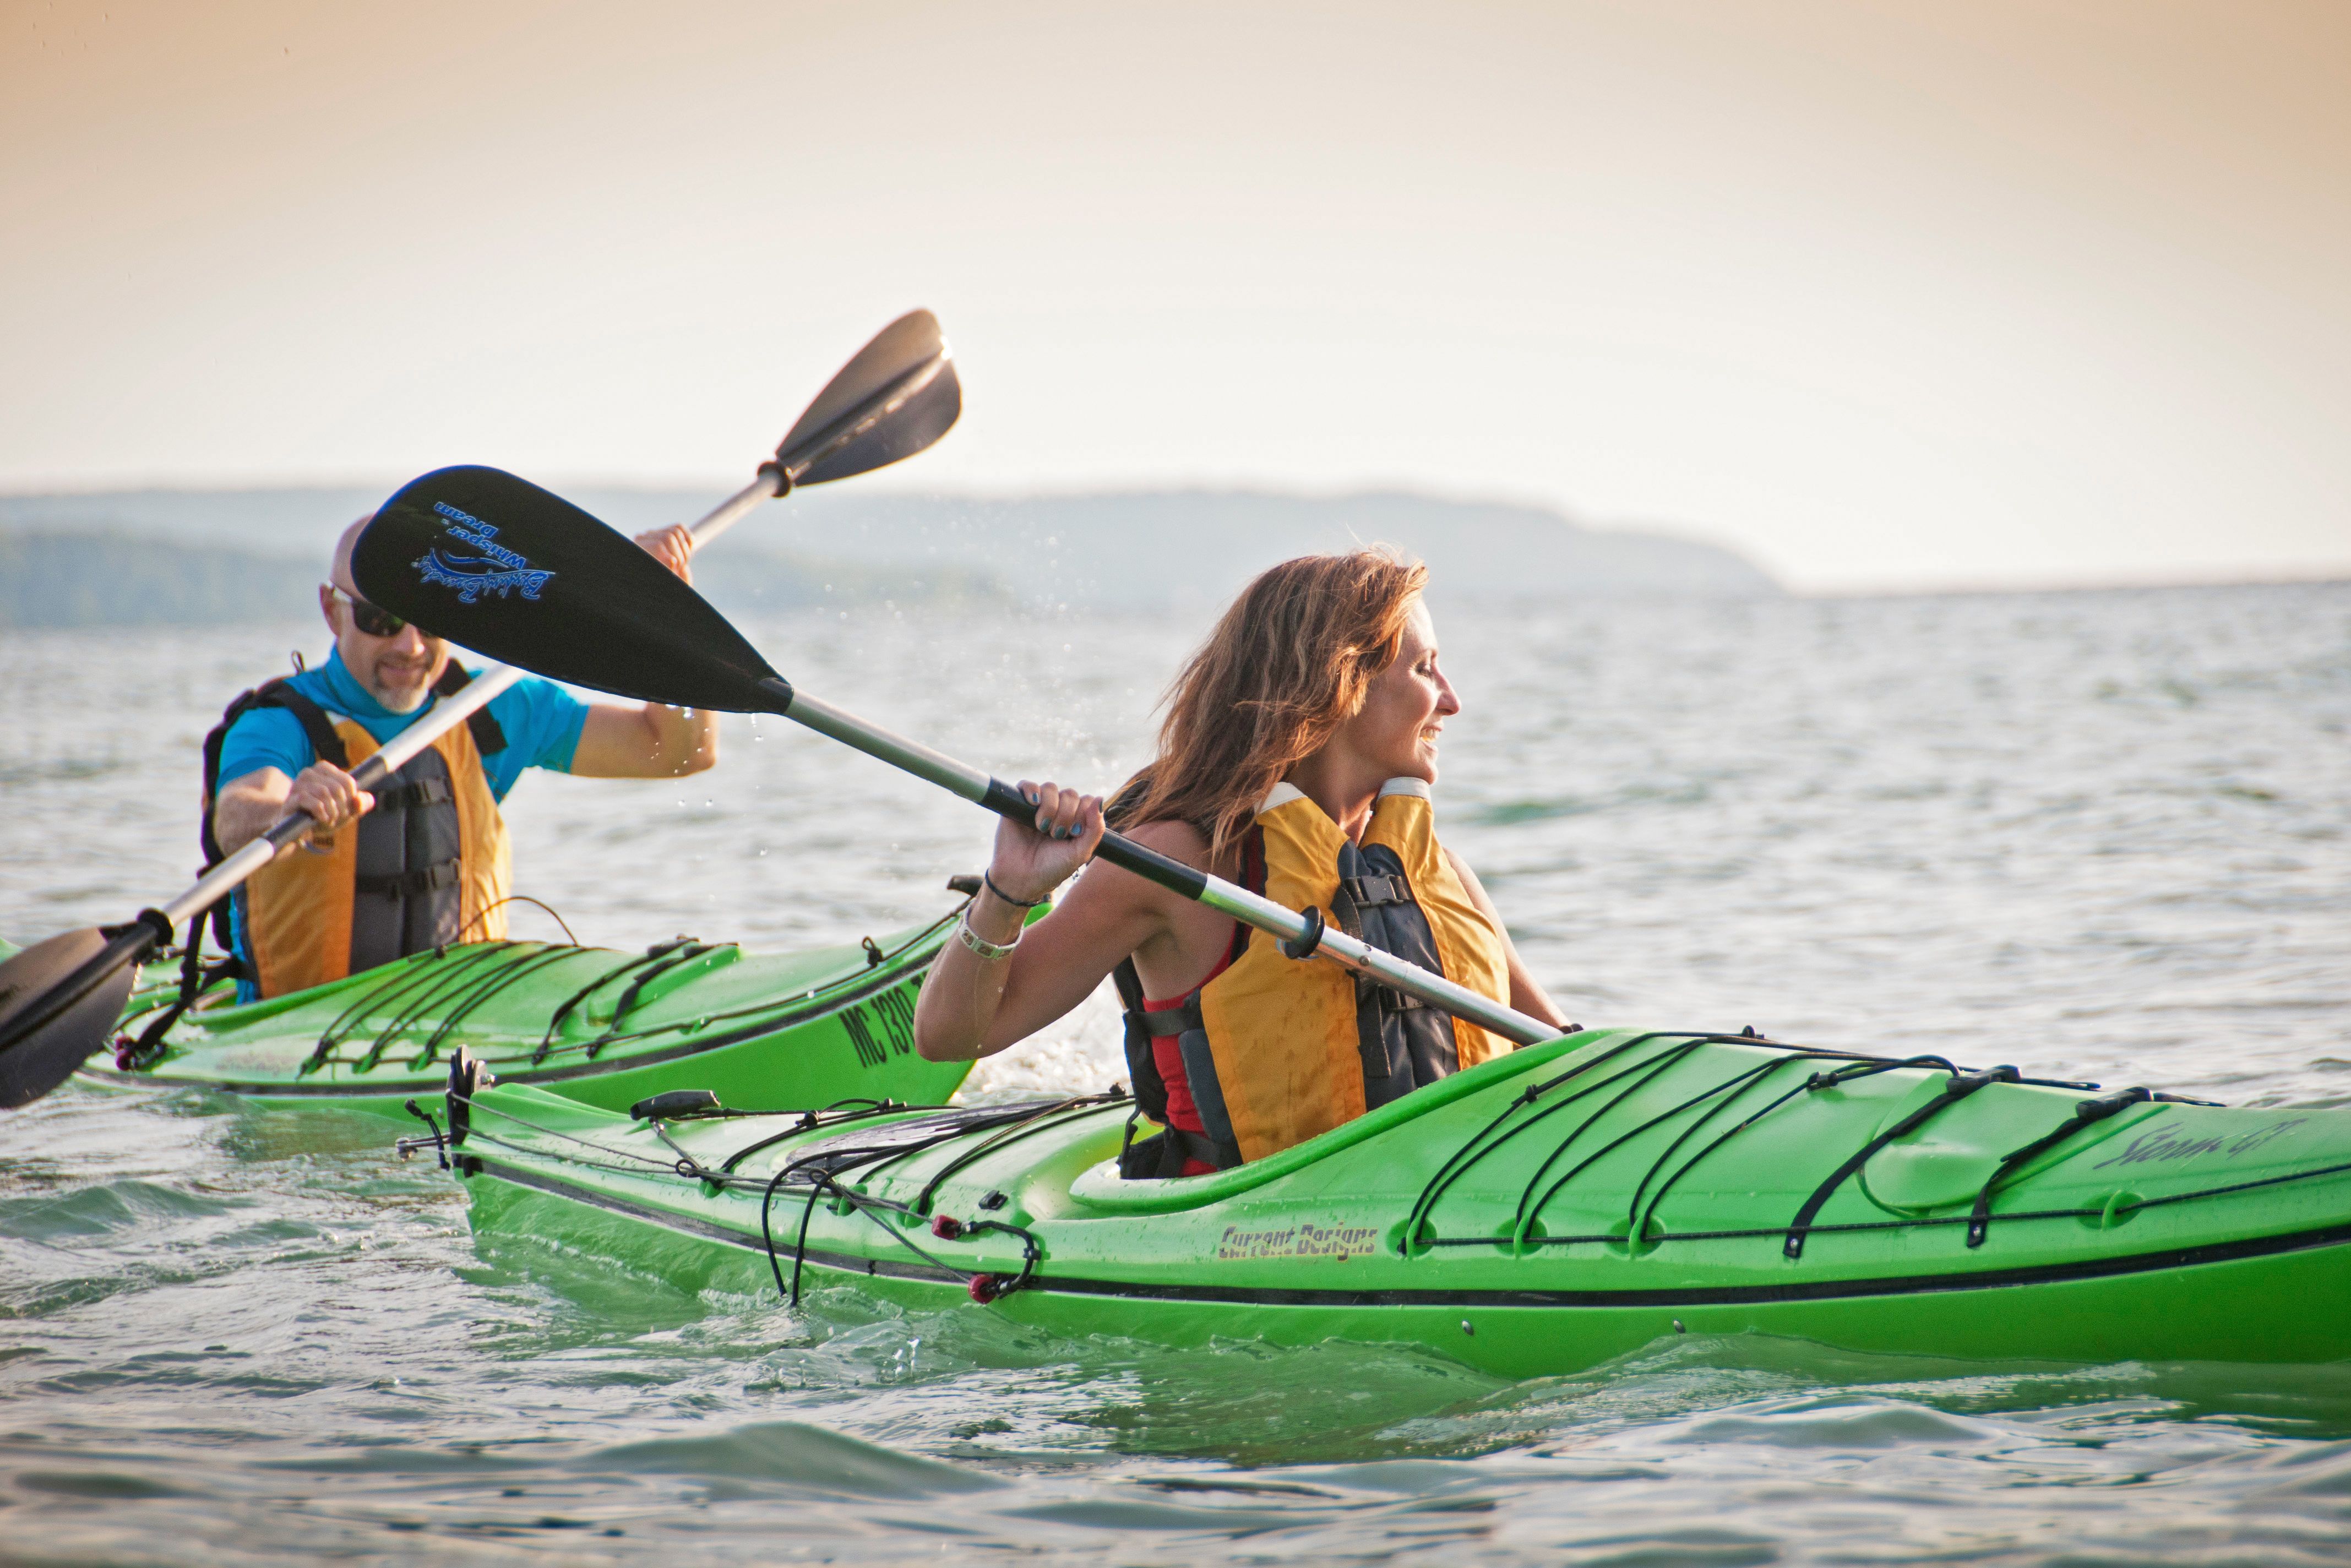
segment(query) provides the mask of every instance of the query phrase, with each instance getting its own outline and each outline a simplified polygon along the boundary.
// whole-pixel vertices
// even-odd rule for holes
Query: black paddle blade
[[[779,699],[758,685],[775,674],[754,648],[699,595],[633,541],[560,497],[499,469],[460,465],[426,474],[401,489],[379,509],[355,545],[350,570],[362,597],[432,634],[554,679],[628,697],[684,706],[730,711],[774,711]]]
[[[104,957],[114,940],[95,926],[55,936],[17,953],[0,965],[0,1108],[16,1108],[44,1096],[67,1080],[87,1058],[107,1045],[136,981],[135,950],[128,953],[113,972],[90,984],[86,967]],[[59,1009],[60,993],[78,988],[84,994]]]
[[[928,310],[915,310],[890,324],[837,373],[779,444],[776,458],[796,487],[837,480],[898,462],[934,444],[958,419],[961,408],[959,380],[936,319]]]

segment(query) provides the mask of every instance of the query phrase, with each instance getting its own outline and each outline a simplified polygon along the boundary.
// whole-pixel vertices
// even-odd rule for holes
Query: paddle
[[[920,744],[889,733],[790,686],[717,611],[623,537],[573,505],[508,474],[482,467],[455,467],[422,476],[380,510],[353,549],[352,574],[369,600],[451,641],[563,681],[642,699],[691,707],[779,714],[1017,821],[1032,821],[1035,810],[1013,787]],[[1294,957],[1320,951],[1344,967],[1523,1044],[1559,1038],[1561,1030],[1324,925],[1319,912],[1300,914],[1112,833],[1102,839],[1099,857],[1277,936]],[[502,552],[470,580],[458,560],[483,549],[491,540]]]
[[[83,928],[29,946],[0,964],[0,1108],[18,1107],[51,1092],[107,1041],[136,983],[136,965],[170,941],[178,925],[213,905],[315,826],[309,816],[296,811],[224,860],[178,897],[116,926]],[[927,448],[952,426],[961,412],[959,382],[935,316],[918,309],[890,324],[834,375],[747,486],[692,526],[699,543],[707,543],[768,498],[882,467]],[[483,673],[362,763],[352,774],[360,789],[371,791],[401,766],[523,676],[523,665]],[[472,549],[444,558],[446,569],[473,593],[537,597],[530,576],[506,562],[513,544],[484,533],[467,537]],[[396,511],[439,476],[427,476],[385,503]],[[678,580],[646,552],[623,540],[659,577]]]

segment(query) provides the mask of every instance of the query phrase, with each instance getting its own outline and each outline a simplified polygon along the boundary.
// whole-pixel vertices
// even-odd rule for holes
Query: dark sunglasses
[[[329,584],[329,592],[345,601],[350,607],[353,622],[359,631],[370,636],[387,637],[397,635],[408,625],[407,622],[384,611],[338,588]]]

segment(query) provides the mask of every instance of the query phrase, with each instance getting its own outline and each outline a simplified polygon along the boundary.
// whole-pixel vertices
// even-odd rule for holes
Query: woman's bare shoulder
[[[1158,911],[1160,918],[1174,918],[1176,906],[1189,907],[1189,901],[1159,884],[1097,860],[1088,870],[1098,894],[1114,904]],[[1211,870],[1208,838],[1196,826],[1176,820],[1160,820],[1122,830],[1124,835],[1142,847],[1197,870]],[[1094,877],[1094,872],[1113,872],[1109,877]]]
[[[1197,869],[1205,867],[1208,859],[1209,842],[1207,835],[1196,825],[1175,819],[1163,819],[1124,830],[1125,836],[1144,846]]]

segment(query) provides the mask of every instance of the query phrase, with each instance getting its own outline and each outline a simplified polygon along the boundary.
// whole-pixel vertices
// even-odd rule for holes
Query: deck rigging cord
[[[508,894],[488,904],[460,928],[451,941],[452,945],[463,942],[467,932],[496,910],[509,904],[521,903],[535,906],[552,918],[563,932],[568,945],[575,947],[582,946],[560,914],[547,903],[534,896],[518,894]]]
[[[992,1133],[977,1150],[966,1151],[950,1164],[948,1175],[1030,1134],[1126,1101],[1124,1092],[984,1107],[925,1106],[862,1099],[837,1102],[813,1113],[739,1112],[714,1105],[649,1121],[655,1134],[675,1156],[666,1162],[541,1125],[503,1108],[478,1104],[473,1089],[482,1063],[462,1052],[452,1061],[449,1128],[444,1131],[413,1100],[406,1108],[432,1129],[427,1135],[399,1140],[403,1159],[421,1147],[434,1146],[445,1166],[448,1150],[473,1137],[524,1154],[548,1154],[472,1124],[475,1112],[483,1110],[537,1134],[591,1150],[605,1159],[563,1156],[580,1166],[628,1174],[668,1173],[719,1189],[761,1191],[761,1237],[778,1291],[795,1307],[800,1301],[809,1229],[816,1205],[827,1197],[872,1221],[900,1246],[943,1273],[964,1275],[974,1300],[990,1301],[1030,1285],[1043,1249],[1034,1233],[1011,1221],[932,1215],[925,1207],[938,1183],[933,1179],[914,1205],[877,1197],[847,1185],[842,1175],[862,1166],[868,1180],[881,1167],[977,1132]],[[761,1139],[711,1166],[669,1135],[664,1121],[732,1119],[791,1114],[796,1124],[784,1134]],[[924,1113],[916,1122],[890,1124],[920,1128],[914,1136],[844,1145],[838,1135],[800,1151],[768,1176],[737,1175],[737,1168],[747,1156],[784,1138],[909,1112]],[[953,1241],[997,1232],[1014,1237],[1022,1246],[1023,1265],[1012,1275],[960,1269],[918,1244],[883,1216],[928,1222],[934,1236]],[[794,1184],[809,1188],[795,1239],[791,1279],[785,1281],[772,1228],[773,1200]]]
[[[393,961],[381,983],[370,987],[324,1030],[310,1054],[295,1071],[304,1078],[333,1066],[359,1074],[373,1071],[403,1045],[422,1037],[421,1048],[402,1063],[411,1071],[432,1066],[471,1014],[496,996],[527,978],[572,959],[605,956],[606,950],[503,940],[455,951],[434,948]],[[534,1048],[481,1057],[494,1067],[541,1066],[550,1059],[578,1053],[593,1061],[606,1050],[744,1019],[760,1019],[778,1028],[809,1012],[822,1010],[850,992],[859,997],[893,980],[871,960],[833,979],[768,999],[628,1030],[617,1028],[654,981],[667,977],[685,959],[737,948],[736,943],[704,944],[679,937],[611,965],[565,998]],[[637,977],[616,1004],[611,1022],[595,1038],[558,1044],[554,1032],[598,990],[629,974]],[[919,949],[956,917],[958,905],[886,949],[874,943],[884,966]],[[371,1019],[391,1014],[357,1056],[339,1054]],[[152,1067],[170,1047],[160,1040],[128,1071]]]
[[[1412,1206],[1398,1249],[1405,1259],[1436,1248],[1500,1248],[1517,1256],[1556,1246],[1610,1245],[1642,1250],[1667,1243],[1773,1239],[1792,1260],[1806,1236],[1964,1227],[1969,1249],[1981,1248],[1993,1224],[2064,1218],[2114,1224],[2119,1216],[2349,1174],[2351,1160],[2147,1197],[2117,1193],[2101,1205],[1992,1211],[1997,1197],[2039,1160],[2093,1126],[2131,1108],[2213,1103],[2137,1086],[2097,1095],[2092,1082],[2025,1077],[2011,1066],[1970,1071],[1938,1054],[1886,1057],[1704,1031],[1653,1031],[1610,1043],[1586,1060],[1526,1086],[1447,1156]],[[780,1295],[799,1301],[817,1205],[862,1215],[927,1267],[952,1275],[964,1271],[907,1233],[927,1220],[935,1238],[956,1241],[997,1231],[1019,1240],[1024,1261],[1017,1273],[979,1272],[967,1281],[978,1301],[1041,1286],[1042,1243],[1026,1226],[987,1218],[963,1220],[931,1211],[942,1185],[973,1165],[1017,1142],[1128,1103],[1123,1091],[1107,1094],[984,1107],[920,1106],[887,1102],[841,1103],[819,1112],[751,1113],[709,1103],[650,1121],[673,1158],[655,1158],[537,1124],[496,1106],[482,1106],[520,1128],[578,1148],[576,1155],[473,1128],[472,1135],[517,1153],[635,1175],[667,1175],[760,1196],[758,1239]],[[1834,1166],[1787,1224],[1671,1231],[1657,1225],[1658,1207],[1690,1172],[1737,1136],[1799,1098],[1897,1070],[1942,1073],[1932,1095],[1890,1120]],[[1821,1208],[1878,1153],[1980,1089],[1995,1083],[2035,1085],[2081,1094],[2056,1124],[1998,1158],[1959,1212],[1862,1220],[1821,1220]],[[1429,1225],[1437,1205],[1481,1161],[1560,1112],[1581,1103],[1588,1111],[1546,1154],[1521,1188],[1511,1225],[1500,1234],[1442,1236]],[[1645,1135],[1659,1134],[1683,1118],[1631,1191],[1623,1230],[1543,1236],[1534,1223],[1546,1205],[1601,1157]],[[1739,1047],[1772,1053],[1700,1088],[1562,1166],[1579,1141],[1637,1092],[1708,1047]],[[664,1122],[755,1117],[789,1114],[792,1125],[753,1140],[713,1165],[673,1136]],[[961,1143],[908,1200],[882,1197],[867,1188],[889,1166]],[[1794,1064],[1812,1069],[1690,1151],[1693,1142]],[[746,1175],[738,1169],[750,1155],[815,1132],[826,1135],[792,1152],[771,1173]],[[403,1144],[454,1145],[464,1138],[473,1100],[453,1089],[450,1133]],[[802,1211],[789,1248],[775,1236],[772,1210],[787,1191],[802,1197]],[[820,1259],[824,1267],[875,1271],[875,1259]],[[991,1191],[980,1207],[998,1207],[1004,1195]],[[787,1249],[794,1260],[788,1279],[781,1263]]]
[[[2077,1103],[2064,1123],[2001,1158],[1965,1215],[1823,1223],[1816,1217],[1831,1195],[1878,1152],[1976,1090],[1996,1082],[2088,1092],[2096,1083],[2024,1077],[2013,1066],[1969,1071],[1937,1054],[1888,1058],[1764,1040],[1750,1035],[1659,1033],[1638,1035],[1523,1091],[1448,1158],[1425,1187],[1404,1226],[1398,1251],[1408,1258],[1416,1248],[1498,1246],[1512,1249],[1590,1243],[1646,1247],[1666,1241],[1780,1237],[1787,1258],[1801,1258],[1803,1238],[1814,1234],[1966,1224],[1970,1249],[1981,1246],[1992,1220],[1991,1200],[2015,1172],[2085,1128],[2135,1104],[2213,1104],[2139,1086]],[[1738,1134],[1798,1097],[1893,1070],[1938,1069],[1946,1074],[1942,1092],[1875,1134],[1831,1172],[1785,1226],[1696,1231],[1656,1230],[1657,1206],[1682,1177]],[[1628,1076],[1636,1081],[1583,1120],[1542,1161],[1524,1189],[1510,1235],[1450,1237],[1422,1232],[1436,1202],[1476,1164],[1533,1124]],[[1709,1101],[1715,1103],[1666,1145],[1635,1187],[1624,1234],[1532,1235],[1535,1218],[1569,1180],[1605,1154]],[[1536,1197],[1535,1186],[1564,1151],[1633,1092],[1707,1043],[1781,1050],[1776,1059],[1745,1069],[1636,1125],[1583,1158]],[[1799,1061],[1837,1061],[1846,1065],[1813,1074],[1718,1135],[1660,1181],[1659,1174],[1696,1130],[1782,1066]],[[2347,1164],[2096,1207],[2017,1211],[1997,1217],[2003,1219],[2102,1217],[2351,1171]],[[1512,1118],[1576,1076],[1660,1039],[1681,1040],[1508,1125]]]

